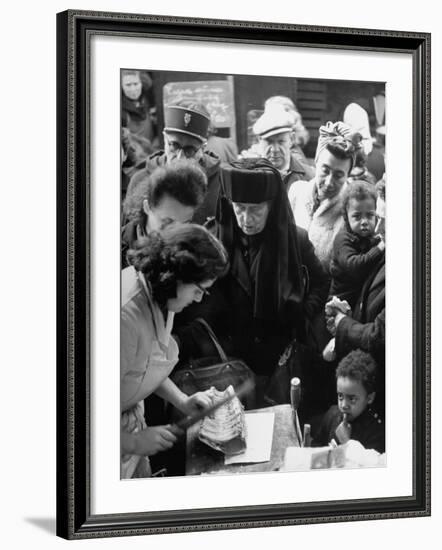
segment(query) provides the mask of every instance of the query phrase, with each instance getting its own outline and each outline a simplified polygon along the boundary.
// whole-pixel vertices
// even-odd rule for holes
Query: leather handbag
[[[304,392],[310,384],[309,367],[312,360],[312,350],[307,346],[295,339],[286,347],[279,360],[277,366],[269,381],[268,387],[265,393],[264,400],[270,405],[290,403],[290,387],[292,378],[296,377],[301,380],[301,386]]]
[[[203,318],[198,318],[193,321],[199,323],[204,329],[218,354],[217,356],[206,357],[192,360],[186,365],[171,374],[171,379],[178,387],[182,391],[187,395],[191,395],[196,392],[206,390],[213,386],[219,391],[223,391],[231,384],[234,389],[242,385],[245,381],[251,380],[254,384],[255,378],[253,371],[240,359],[229,357],[226,354],[209,324]],[[255,392],[251,391],[241,399],[243,404],[246,409],[251,409],[255,407]]]

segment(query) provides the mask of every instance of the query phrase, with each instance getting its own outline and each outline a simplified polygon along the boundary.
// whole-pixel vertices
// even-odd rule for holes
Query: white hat
[[[253,132],[264,139],[273,135],[285,132],[292,132],[295,121],[293,114],[285,110],[282,105],[274,103],[268,106],[268,107],[256,122],[253,127]]]

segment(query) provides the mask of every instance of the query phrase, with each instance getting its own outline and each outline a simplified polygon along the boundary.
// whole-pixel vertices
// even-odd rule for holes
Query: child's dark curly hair
[[[371,355],[359,349],[351,351],[351,352],[341,360],[336,370],[336,378],[341,377],[346,377],[360,382],[367,392],[369,394],[377,390],[377,367],[376,363]]]
[[[177,283],[200,283],[223,276],[228,270],[228,256],[221,242],[204,227],[196,224],[174,224],[167,227],[161,232],[152,232],[148,236],[137,241],[136,248],[128,251],[127,256],[129,263],[134,266],[137,271],[143,273],[152,290],[153,298],[163,308],[169,299],[176,297]]]
[[[171,197],[182,204],[196,208],[203,202],[207,187],[207,176],[196,162],[185,160],[179,160],[163,167],[159,167],[150,174],[139,180],[133,188],[129,189],[125,199],[124,212],[128,219],[134,219],[141,224],[145,224],[146,216],[143,206],[143,202],[146,198],[150,207],[156,207],[166,195]]]
[[[342,209],[343,216],[345,221],[347,230],[349,230],[348,211],[348,207],[350,199],[356,199],[357,201],[361,201],[367,199],[373,199],[375,209],[376,207],[377,194],[374,185],[371,184],[363,180],[354,180],[356,181],[349,182],[344,192],[343,198]]]

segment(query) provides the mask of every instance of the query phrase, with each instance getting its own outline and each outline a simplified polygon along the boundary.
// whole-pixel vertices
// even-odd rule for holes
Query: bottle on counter
[[[312,440],[311,433],[311,425],[309,424],[304,424],[303,443],[303,447],[311,447]]]

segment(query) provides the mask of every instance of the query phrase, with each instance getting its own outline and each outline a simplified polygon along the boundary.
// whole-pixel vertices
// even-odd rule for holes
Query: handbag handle
[[[194,320],[202,325],[206,330],[221,359],[222,362],[227,362],[228,358],[212,329],[205,319],[199,317]]]

